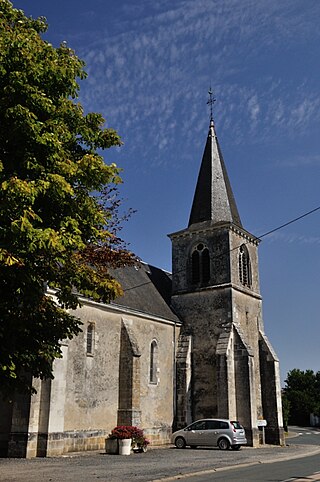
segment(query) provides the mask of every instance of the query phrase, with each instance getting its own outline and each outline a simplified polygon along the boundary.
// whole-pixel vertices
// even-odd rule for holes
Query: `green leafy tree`
[[[318,371],[315,375],[315,384],[316,400],[314,408],[314,414],[320,417],[320,371]]]
[[[284,395],[290,404],[290,417],[289,419],[290,423],[301,425],[308,425],[310,421],[310,414],[313,413],[317,414],[319,410],[320,390],[320,372],[314,373],[314,370],[309,370],[303,371],[299,369],[294,369],[288,372],[287,378],[285,381],[286,385],[284,389]]]
[[[290,416],[290,412],[291,404],[285,393],[283,393],[282,396],[282,405],[283,421],[284,429],[287,433],[288,431],[288,427]]]
[[[0,0],[0,391],[9,393],[13,388],[29,389],[30,375],[45,378],[52,377],[52,361],[61,355],[60,340],[79,334],[81,322],[68,311],[80,305],[76,292],[106,303],[122,293],[120,284],[109,274],[110,268],[133,264],[134,258],[117,236],[119,225],[119,199],[113,189],[120,182],[119,171],[115,164],[106,165],[99,150],[121,145],[120,138],[114,130],[104,127],[104,119],[97,113],[84,114],[82,106],[74,100],[79,94],[77,79],[85,79],[84,64],[63,42],[57,49],[40,37],[47,29],[46,19],[30,19],[20,10],[15,9],[8,0]],[[58,305],[44,293],[46,284],[57,289]]]

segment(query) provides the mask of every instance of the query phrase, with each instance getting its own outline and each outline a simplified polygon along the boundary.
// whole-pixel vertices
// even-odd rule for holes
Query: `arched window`
[[[209,252],[208,248],[205,247],[202,252],[202,279],[204,283],[208,283],[210,279],[210,259]]]
[[[198,251],[196,249],[192,254],[192,282],[195,284],[200,282],[200,256]]]
[[[87,329],[86,346],[86,350],[87,354],[93,354],[94,346],[94,323],[89,323]]]
[[[240,246],[239,251],[239,278],[241,283],[245,286],[251,287],[252,282],[251,273],[251,268],[249,254],[247,247],[244,244]]]
[[[192,283],[195,284],[201,283],[202,284],[207,284],[210,280],[210,257],[208,247],[202,243],[200,243],[194,247],[191,257],[192,271]]]
[[[149,382],[153,384],[157,384],[157,378],[158,358],[158,345],[156,340],[151,341],[150,350],[150,367],[149,378]]]

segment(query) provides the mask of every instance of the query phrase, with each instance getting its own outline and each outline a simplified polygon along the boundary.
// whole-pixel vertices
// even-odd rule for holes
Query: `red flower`
[[[110,436],[111,438],[126,439],[130,438],[134,441],[137,441],[146,440],[143,433],[143,430],[135,426],[127,426],[123,425],[125,426],[116,426],[112,431]],[[149,441],[143,443],[145,444],[145,445],[149,443]]]

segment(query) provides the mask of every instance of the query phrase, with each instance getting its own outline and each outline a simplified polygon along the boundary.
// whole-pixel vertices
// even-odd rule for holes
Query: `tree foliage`
[[[310,414],[313,413],[320,416],[320,371],[315,373],[313,370],[309,370],[303,371],[299,369],[294,369],[288,372],[287,378],[285,381],[286,385],[284,389],[284,399],[289,403],[290,411],[289,422],[294,424],[303,425],[308,425],[310,421]]]
[[[282,405],[283,423],[284,429],[287,433],[288,431],[288,427],[289,423],[290,415],[291,404],[286,395],[283,392],[282,397]]]
[[[47,29],[46,19],[30,19],[20,10],[14,9],[9,0],[0,0],[0,390],[7,391],[17,386],[27,388],[29,374],[38,377],[52,377],[52,361],[61,355],[60,340],[74,336],[80,331],[80,321],[67,311],[80,305],[76,292],[97,300],[108,302],[122,293],[120,284],[109,274],[110,267],[118,267],[134,263],[134,258],[117,236],[119,199],[116,194],[116,185],[121,182],[118,169],[115,164],[106,165],[99,151],[122,143],[114,129],[104,127],[104,120],[99,113],[84,114],[81,104],[74,102],[80,89],[76,80],[85,78],[84,63],[63,42],[57,49],[40,37]],[[59,306],[44,294],[46,284],[57,289]]]

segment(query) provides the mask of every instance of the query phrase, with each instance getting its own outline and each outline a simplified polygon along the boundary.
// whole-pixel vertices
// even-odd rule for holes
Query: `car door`
[[[207,446],[216,446],[217,444],[217,440],[219,432],[218,433],[219,426],[219,422],[215,420],[206,420],[205,423],[205,429],[203,439],[203,444]]]
[[[188,427],[186,435],[186,440],[188,445],[204,445],[205,431],[205,420],[201,420],[194,423]]]

